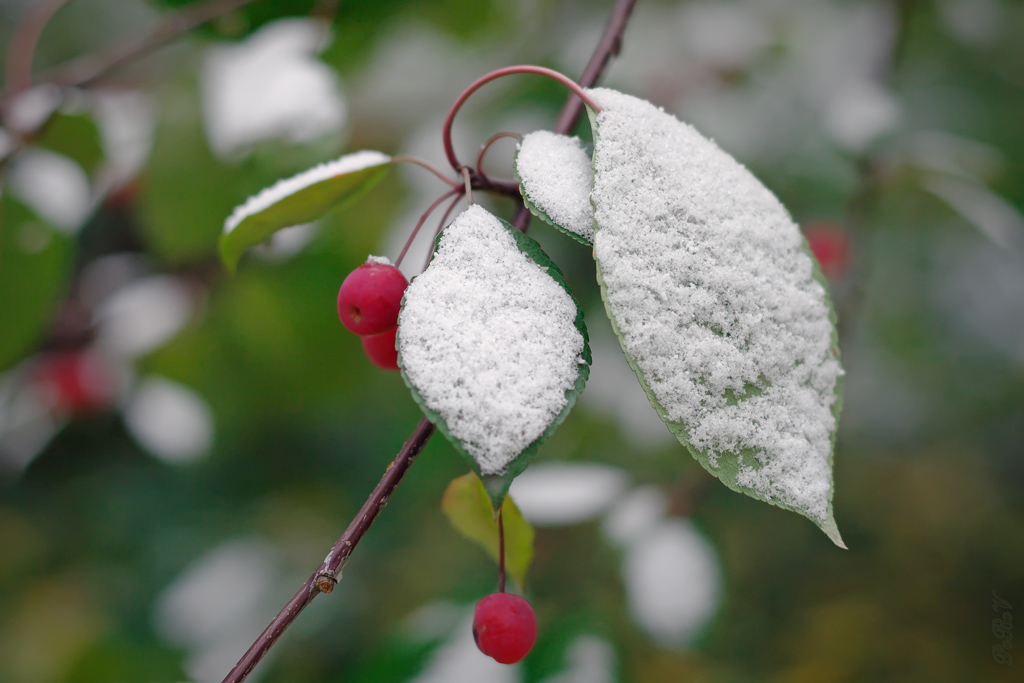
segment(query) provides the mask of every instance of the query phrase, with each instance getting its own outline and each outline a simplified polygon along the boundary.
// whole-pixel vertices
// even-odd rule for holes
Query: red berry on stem
[[[537,634],[537,625],[534,613],[528,602],[522,597],[507,593],[501,592],[486,596],[477,603],[474,614],[473,633],[477,646],[483,653],[504,664],[513,664],[523,659],[529,652],[535,643]]]
[[[360,336],[379,334],[387,331],[396,325],[403,295],[408,283],[405,277],[396,266],[374,260],[370,260],[348,275],[341,286],[338,297],[338,310],[340,319],[347,329]]]
[[[386,370],[398,370],[397,359],[398,353],[396,347],[396,341],[397,325],[388,331],[378,334],[363,336],[361,341],[364,351],[370,360],[379,367]]]

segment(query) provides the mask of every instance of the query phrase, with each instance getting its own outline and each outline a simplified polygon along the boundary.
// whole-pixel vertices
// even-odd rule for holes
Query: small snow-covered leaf
[[[841,370],[833,310],[824,283],[798,229],[777,199],[745,168],[694,129],[647,102],[609,89],[589,91],[603,111],[590,113],[594,131],[594,183],[591,197],[595,213],[594,253],[604,304],[625,354],[660,417],[700,463],[732,489],[809,517],[838,545],[844,547],[832,515],[832,456],[840,403]]]
[[[320,165],[281,181],[265,189],[236,208],[226,221],[220,243],[221,258],[232,271],[245,250],[262,242],[281,229],[314,221],[334,208],[366,191],[382,177],[391,160],[390,156],[374,151],[360,151]]]
[[[469,473],[453,480],[445,491],[441,504],[442,510],[457,532],[481,546],[494,561],[499,562],[499,535],[495,512],[492,508],[488,494],[476,474]],[[511,497],[507,497],[501,506],[504,531],[506,569],[520,587],[525,586],[525,578],[534,555],[534,530],[525,519]]]
[[[593,213],[590,201],[592,174],[591,160],[582,146],[579,139],[546,131],[537,131],[525,136],[519,145],[515,159],[515,175],[519,182],[525,205],[539,218],[584,244],[590,246],[593,235]]]
[[[495,508],[501,505],[512,479],[523,470],[540,445],[566,417],[587,380],[591,358],[583,315],[558,270],[535,242],[477,205],[472,205],[440,234],[434,259],[426,271],[414,279],[405,294],[399,320],[397,344],[402,375],[426,415],[444,433],[482,479]]]

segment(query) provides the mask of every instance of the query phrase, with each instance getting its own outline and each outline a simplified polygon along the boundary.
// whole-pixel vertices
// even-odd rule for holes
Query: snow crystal
[[[829,518],[831,434],[836,425],[831,409],[841,368],[831,349],[832,328],[823,287],[812,279],[811,259],[803,252],[800,232],[778,200],[739,163],[690,127],[647,102],[610,90],[597,88],[589,93],[605,109],[596,116],[593,201],[595,209],[594,250],[608,308],[627,352],[669,420],[683,424],[693,447],[708,454],[712,468],[722,453],[753,453],[740,459],[737,483],[772,501],[792,507],[823,523]]]
[[[499,474],[551,424],[566,405],[565,392],[574,386],[585,341],[574,325],[577,308],[572,298],[545,270],[520,251],[514,239],[498,219],[477,205],[470,206],[443,232],[436,255],[426,271],[414,279],[407,290],[399,319],[398,346],[404,374],[429,408],[442,416],[451,436],[459,441],[486,475]]]
[[[559,226],[582,237],[589,243],[593,236],[593,213],[590,201],[592,170],[590,159],[582,147],[579,139],[544,131],[537,131],[525,136],[520,144],[516,160],[516,174],[520,179],[524,195],[540,210]]]
[[[229,233],[245,219],[261,212],[297,192],[334,177],[358,171],[391,161],[389,156],[376,151],[366,150],[342,156],[336,160],[321,164],[289,178],[283,179],[253,196],[237,207],[225,222],[224,232]]]
[[[389,258],[385,256],[381,256],[369,255],[366,261],[367,264],[392,265],[392,263]]]

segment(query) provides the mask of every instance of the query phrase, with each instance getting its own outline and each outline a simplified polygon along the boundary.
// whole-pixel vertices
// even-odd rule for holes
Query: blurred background
[[[524,590],[538,613],[541,635],[533,653],[516,667],[498,666],[475,650],[468,622],[474,602],[496,588],[496,568],[481,550],[453,532],[438,507],[447,483],[467,468],[443,438],[435,436],[355,553],[335,592],[314,602],[249,679],[262,682],[581,683],[708,681],[1015,681],[1024,679],[1024,627],[1008,625],[1024,606],[1024,4],[1017,0],[640,0],[604,84],[652,101],[694,125],[749,167],[788,207],[823,262],[839,312],[846,385],[835,463],[835,517],[850,550],[839,550],[806,519],[729,491],[699,468],[656,417],[623,360],[602,312],[589,251],[535,220],[530,232],[561,267],[587,315],[595,362],[582,400],[511,492],[537,530],[536,558]],[[444,167],[440,125],[452,101],[472,79],[502,65],[536,62],[578,77],[597,42],[612,4],[609,0],[265,0],[252,2],[94,80],[79,56],[97,57],[151,34],[185,7],[231,4],[174,0],[0,1],[0,54],[5,55],[0,208],[0,680],[11,683],[217,682],[321,560],[421,417],[400,377],[374,368],[336,318],[335,299],[342,278],[372,253],[395,257],[420,213],[446,188],[419,167],[401,167],[357,203],[318,222],[284,231],[228,277],[215,256],[217,237],[234,205],[279,178],[359,148],[418,155]],[[551,128],[566,96],[561,86],[521,75],[496,82],[475,94],[454,125],[457,150],[468,162],[492,133]],[[487,172],[509,178],[514,143],[504,139],[487,154]],[[412,276],[427,254],[423,238],[402,266]],[[501,199],[492,208],[507,219],[515,206]]]

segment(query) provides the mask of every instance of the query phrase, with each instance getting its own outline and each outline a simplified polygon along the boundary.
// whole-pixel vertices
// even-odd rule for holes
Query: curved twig
[[[487,83],[507,75],[528,73],[546,76],[558,81],[570,89],[578,97],[595,111],[601,111],[601,107],[586,94],[581,86],[564,75],[551,69],[530,65],[518,65],[499,69],[479,78],[463,91],[452,106],[445,120],[443,127],[443,138],[446,155],[450,164],[454,170],[460,171],[463,165],[459,162],[455,154],[451,138],[451,129],[455,116],[465,101],[478,89]]]

